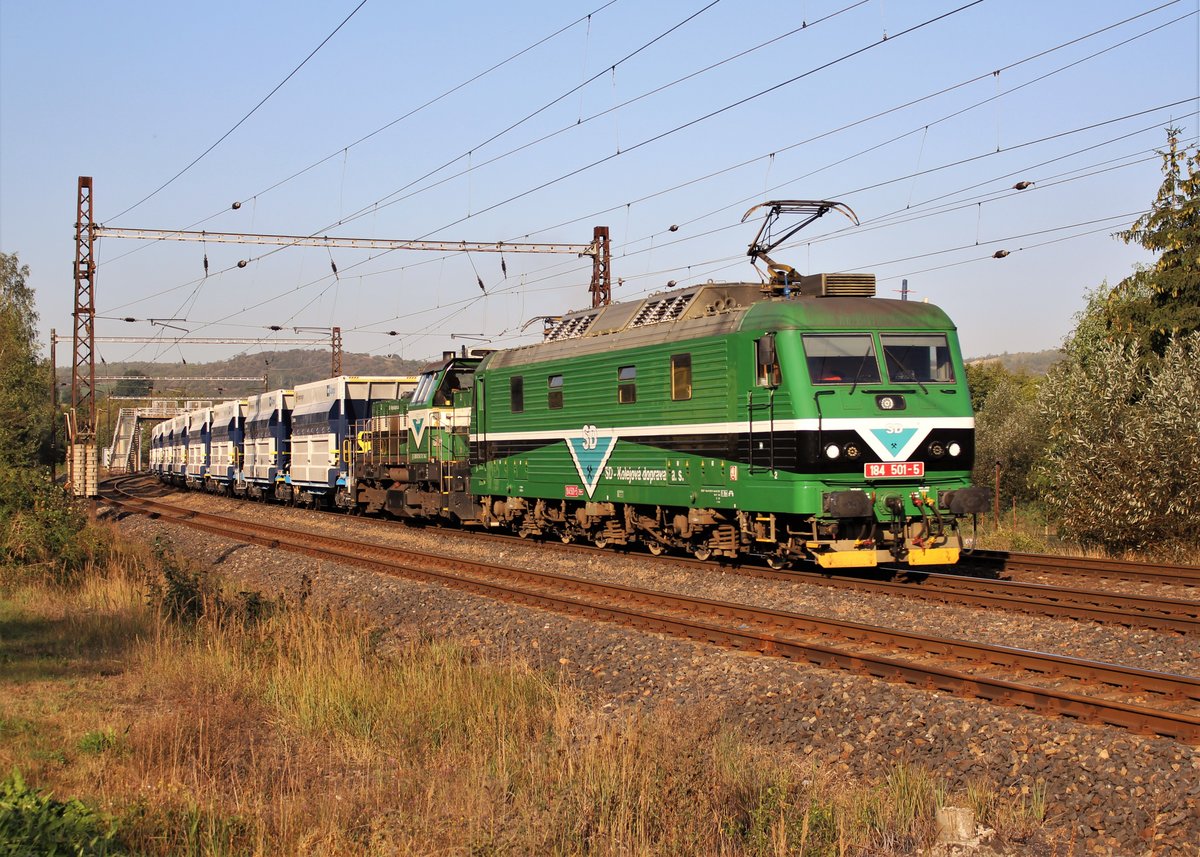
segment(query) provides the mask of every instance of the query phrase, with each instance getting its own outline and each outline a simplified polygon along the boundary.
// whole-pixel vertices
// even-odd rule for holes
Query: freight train
[[[707,283],[548,319],[541,343],[501,350],[448,352],[422,369],[416,379],[338,377],[194,412],[157,425],[152,435],[151,468],[163,481],[248,497],[466,527],[504,528],[520,535],[690,553],[701,559],[757,557],[777,568],[805,559],[827,569],[869,567],[888,561],[916,566],[954,564],[964,547],[962,520],[987,510],[991,492],[969,484],[974,455],[974,418],[955,326],[941,309],[926,303],[877,298],[873,274],[801,275],[773,263],[767,283]]]

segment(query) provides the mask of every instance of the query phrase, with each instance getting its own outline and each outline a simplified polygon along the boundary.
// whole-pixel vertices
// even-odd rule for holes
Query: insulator
[[[282,326],[278,325],[270,325],[267,329],[274,331],[280,331],[283,329]]]
[[[500,263],[502,273],[506,279],[507,276],[507,269],[505,260],[502,255]]]
[[[673,224],[669,227],[669,231],[673,233],[673,232],[677,232],[680,228],[678,224]]]
[[[248,264],[248,260],[240,260],[236,263],[238,268],[245,268]]]
[[[236,210],[240,209],[241,205],[241,201],[234,201],[231,206],[232,210]]]
[[[1010,254],[1008,250],[999,250],[994,253],[992,258],[1000,259],[1006,257]]]
[[[480,290],[486,294],[486,289],[483,282],[481,278],[477,274],[477,282],[479,286]]]
[[[1013,185],[1013,189],[1020,190],[1026,189],[1035,183],[1031,181],[1024,181],[1020,181]]]
[[[130,317],[125,317],[122,321],[129,322],[136,322],[137,320],[136,318]]]
[[[669,280],[666,284],[668,288],[674,287],[678,284],[676,280]]]
[[[337,267],[335,263],[331,258],[331,268],[334,275],[337,276],[338,272],[338,271]]]
[[[206,277],[209,271],[209,262],[206,252],[203,257],[203,267]]]

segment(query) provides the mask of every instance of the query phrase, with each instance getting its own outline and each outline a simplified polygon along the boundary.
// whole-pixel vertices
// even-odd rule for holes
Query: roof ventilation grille
[[[874,274],[840,273],[822,273],[804,276],[800,279],[798,291],[804,296],[827,297],[874,297],[876,293],[876,279]]]
[[[543,341],[548,342],[576,338],[583,336],[595,320],[599,313],[590,313],[592,314],[569,316],[558,320],[544,332]]]
[[[682,316],[685,309],[695,295],[695,292],[668,296],[655,300],[647,300],[639,310],[630,323],[629,327],[637,327],[677,320]]]

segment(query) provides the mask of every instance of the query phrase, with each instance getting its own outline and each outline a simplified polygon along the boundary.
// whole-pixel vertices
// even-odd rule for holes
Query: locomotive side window
[[[560,373],[559,375],[552,375],[548,377],[548,399],[547,403],[549,409],[562,409],[563,405],[563,377]]]
[[[778,387],[781,382],[781,372],[775,345],[775,335],[768,333],[755,342],[756,352],[756,382],[758,386],[765,386]]]
[[[623,404],[636,403],[636,366],[625,366],[618,369],[618,403]]]
[[[470,389],[475,381],[472,373],[458,368],[452,368],[446,372],[434,398],[434,404],[441,406],[452,406],[454,393]]]
[[[880,382],[880,375],[871,334],[820,334],[816,335],[804,335],[802,339],[809,373],[813,384],[848,384]]]
[[[512,413],[523,413],[524,407],[523,376],[513,376],[510,380],[510,405]]]
[[[692,396],[692,367],[690,354],[671,355],[671,392],[672,400],[677,401],[690,400]]]
[[[889,379],[894,382],[912,381],[938,383],[953,383],[955,379],[946,334],[928,334],[912,335],[882,334],[881,339]]]

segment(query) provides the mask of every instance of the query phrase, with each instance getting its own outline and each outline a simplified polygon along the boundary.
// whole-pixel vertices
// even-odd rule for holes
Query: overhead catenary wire
[[[726,112],[877,47],[889,41],[894,41],[980,4],[985,0],[971,0],[961,6],[906,28],[888,39],[869,43],[839,57],[677,126],[640,141],[622,151],[596,160],[458,219],[437,229],[425,233],[420,239],[427,238],[433,234],[551,186],[615,158],[659,141],[687,128]],[[372,211],[392,204],[378,202],[360,210],[349,217],[323,227],[311,234],[318,235]],[[279,252],[287,247],[281,247],[260,255],[256,259],[261,259]],[[662,37],[661,35],[625,58],[631,57]],[[689,20],[712,6],[717,0],[692,15]],[[685,20],[671,29],[677,29]]]
[[[1171,0],[1163,5],[1086,34],[1002,67],[979,74],[951,86],[843,125],[705,175],[641,197],[527,233],[533,235],[585,221],[643,202],[766,159],[773,159],[783,153],[907,108],[1012,69],[1140,18],[1180,1]],[[1197,14],[1190,12],[1083,57],[1003,92],[989,96],[975,103],[879,144],[884,145],[894,142],[916,131],[936,125],[1093,59]],[[374,204],[392,205],[404,201],[508,157],[577,127],[580,122],[564,127],[460,171],[420,187],[393,199],[381,200]],[[721,64],[717,63],[589,117],[584,122],[603,116]],[[853,8],[859,4],[838,10],[823,20]],[[745,51],[721,62],[742,56],[749,51]],[[806,28],[799,28],[784,35],[790,35]],[[748,50],[755,50],[769,42]]]
[[[1016,144],[1010,148],[1015,149],[1024,148],[1039,142],[1045,142],[1067,136],[1071,134],[1093,129],[1107,125],[1133,117],[1143,115],[1149,112],[1168,108],[1175,105],[1175,103],[1168,103],[1168,104],[1116,118],[1094,123],[1090,123],[1084,126],[1048,135],[1032,140]],[[329,277],[329,275],[325,275],[303,285],[279,293],[272,297],[267,298],[220,319],[210,322],[205,323],[201,329],[205,327],[225,322],[233,316],[251,309],[256,309],[266,305],[274,301],[293,294],[297,291],[325,282]],[[905,180],[911,178],[912,174],[911,173],[891,178],[884,183],[892,183]],[[974,158],[966,160],[977,160],[982,158],[993,157],[1004,153],[989,152]],[[935,171],[953,165],[953,164],[930,168],[920,172],[925,173]],[[693,262],[690,266],[702,266],[714,261],[722,261],[720,260],[708,260],[710,261]],[[304,304],[303,309],[315,302],[322,295],[318,295],[317,297]],[[627,280],[635,280],[645,275],[630,275],[625,278]],[[348,267],[354,268],[371,260],[363,260]],[[734,223],[720,229],[728,229],[737,227],[739,224]],[[737,256],[727,257],[733,259],[744,259],[744,253]],[[679,266],[664,270],[671,271],[681,270]],[[633,251],[625,255],[635,255],[638,251]],[[1095,146],[1085,147],[1085,150],[1096,147]],[[329,283],[326,288],[328,289],[333,283]],[[293,314],[293,318],[297,315],[299,311]],[[370,258],[378,258],[378,256],[374,256]],[[677,239],[681,241],[688,239]],[[225,271],[233,269],[233,265],[232,267]],[[960,163],[957,160],[954,164]],[[715,232],[721,230],[712,230]],[[849,194],[841,194],[844,196]],[[428,260],[431,262],[435,260]]]
[[[887,43],[925,28],[982,3],[985,0],[969,0],[971,1],[947,12],[928,19],[899,32],[890,38],[868,44],[802,73],[763,89],[669,129],[642,140],[622,150],[598,159],[509,197],[478,210],[466,217],[459,218],[426,233],[423,238],[460,224],[467,220],[533,194],[623,155],[660,141],[681,131],[741,106],[799,81],[813,74],[831,67]]]
[[[366,275],[368,276],[373,276],[375,272],[373,272],[368,274]],[[815,239],[818,240],[824,240],[822,239]],[[911,173],[910,175],[912,175]]]
[[[367,0],[362,1],[281,81],[247,113],[205,150],[177,173],[145,197],[115,215],[111,220],[116,220],[139,207],[169,186],[186,173],[232,134],[255,113],[320,51],[356,14],[366,4]]]
[[[499,61],[411,109],[378,128],[301,169],[254,193],[248,194],[242,198],[255,200],[311,171],[317,167],[363,143],[505,66],[524,55],[559,36],[618,2],[618,0],[609,0],[586,15],[578,18]],[[189,230],[208,222],[228,211],[230,206],[226,205],[216,212],[193,222],[183,229]],[[141,245],[103,264],[111,264],[142,249],[147,245]],[[127,213],[131,208],[121,214]]]
[[[984,72],[953,85],[921,97],[853,122],[776,150],[776,152],[782,152],[814,141],[822,137],[848,129],[867,121],[875,119],[915,104],[973,83],[991,76],[992,72]],[[1170,2],[1164,3],[1138,14],[1066,41],[1001,67],[1001,70],[1008,70],[1041,57],[1091,38],[1113,29],[1180,2],[1180,0],[1170,0]],[[678,184],[664,190],[649,194],[633,201],[633,203],[640,203],[652,198],[687,186],[694,183],[746,165],[769,155],[765,155],[754,159],[748,160],[684,183]],[[556,228],[599,216],[622,206],[618,206],[568,221],[563,221],[553,226],[527,233],[525,235],[535,235]],[[1122,42],[1091,55],[1089,58],[1097,56],[1102,53],[1128,43],[1131,39],[1127,39]],[[694,222],[708,215],[701,215],[700,217],[692,218],[689,222]],[[992,96],[976,104],[985,103],[996,96]],[[740,200],[732,205],[743,204],[745,200]],[[1147,33],[1141,33],[1132,38],[1137,38]],[[721,208],[709,213],[716,213]],[[633,242],[626,242],[626,247]],[[623,206],[627,206],[631,204],[626,202]],[[263,254],[262,258],[268,254]]]

